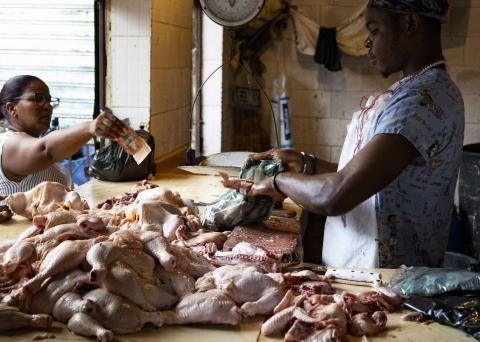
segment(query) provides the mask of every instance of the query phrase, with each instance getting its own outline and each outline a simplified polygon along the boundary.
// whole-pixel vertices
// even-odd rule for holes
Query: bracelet
[[[300,152],[302,156],[303,162],[303,168],[302,173],[305,174],[306,174],[307,168],[307,158],[304,152]]]
[[[273,177],[273,186],[276,192],[281,193],[283,195],[285,195],[279,188],[276,183],[276,177],[281,173],[283,172],[277,172]]]
[[[313,154],[309,154],[309,155],[313,160],[313,170],[312,174],[315,175],[317,172],[317,161],[318,161],[315,155]]]

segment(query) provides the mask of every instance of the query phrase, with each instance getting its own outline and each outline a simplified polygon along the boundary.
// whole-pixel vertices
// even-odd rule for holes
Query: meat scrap
[[[42,334],[38,334],[32,337],[32,340],[35,341],[47,339],[54,339],[57,337],[54,334],[50,333],[40,333]]]
[[[222,178],[221,183],[222,183],[224,187],[235,190],[243,194],[247,194],[250,190],[254,183],[252,180],[244,179],[230,179],[228,173],[220,171],[219,170],[219,174]]]
[[[424,322],[428,321],[428,317],[420,312],[410,312],[401,316],[401,320],[405,321],[420,322]]]
[[[274,315],[264,322],[261,330],[263,335],[269,336],[286,331],[284,341],[345,341],[348,334],[355,336],[370,336],[375,335],[386,329],[387,319],[387,311],[392,311],[401,308],[403,299],[385,288],[380,288],[376,291],[367,291],[356,295],[346,292],[339,294],[335,293],[328,278],[308,270],[283,274],[284,284],[288,290],[283,298],[274,310]]]
[[[13,214],[9,207],[4,205],[2,206],[0,206],[0,223],[2,223],[8,221],[12,218]]]
[[[281,232],[272,230],[262,224],[239,226],[234,228],[224,245],[224,250],[226,251],[230,250],[240,242],[247,242],[253,245],[261,248],[280,257],[293,254],[298,244],[298,235],[296,234]]]

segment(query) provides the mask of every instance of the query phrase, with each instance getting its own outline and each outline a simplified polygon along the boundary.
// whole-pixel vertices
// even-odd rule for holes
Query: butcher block
[[[115,335],[115,341],[140,341],[144,342],[153,341],[230,341],[280,341],[282,337],[274,338],[266,338],[260,335],[260,328],[263,321],[262,316],[244,320],[241,325],[236,327],[209,325],[165,326],[158,329],[145,329],[138,333],[126,335]],[[434,323],[429,325],[412,322],[405,322],[400,320],[401,313],[389,313],[388,318],[388,330],[374,337],[368,337],[368,341],[433,341],[438,342],[445,341],[476,341],[461,331]],[[161,174],[152,182],[179,192],[182,196],[198,201],[206,202],[214,200],[226,190],[219,184],[219,177],[212,175],[193,175],[188,173],[175,172]],[[93,340],[71,334],[62,323],[54,323],[53,327],[47,332],[35,330],[25,330],[3,333],[0,337],[0,341],[32,341],[32,339],[54,339],[58,341],[84,341]],[[76,189],[92,206],[111,196],[128,191],[133,183],[112,183],[93,180]],[[0,239],[4,240],[15,238],[30,225],[30,221],[15,216],[10,222],[0,224]],[[370,289],[364,287],[339,284],[333,284],[339,289],[356,293]],[[297,221],[300,217],[301,210],[291,202],[287,201],[285,205],[286,209],[295,211]],[[383,279],[388,280],[391,276],[394,270],[376,270],[382,273]],[[367,341],[364,339],[350,337],[349,341]]]

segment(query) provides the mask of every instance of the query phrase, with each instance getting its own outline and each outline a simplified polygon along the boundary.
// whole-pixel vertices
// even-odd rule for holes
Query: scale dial
[[[247,23],[255,18],[262,10],[265,0],[200,0],[202,8],[208,17],[218,24],[227,27],[236,27]]]

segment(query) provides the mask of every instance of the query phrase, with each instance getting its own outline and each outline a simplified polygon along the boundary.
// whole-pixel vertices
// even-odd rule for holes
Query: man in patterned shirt
[[[338,165],[319,160],[313,157],[290,150],[272,150],[255,155],[256,159],[281,159],[289,170],[253,185],[248,195],[269,195],[278,200],[288,197],[309,211],[327,216],[323,248],[323,263],[337,267],[397,267],[403,264],[412,265],[440,266],[446,249],[450,216],[460,163],[464,131],[464,108],[461,94],[447,73],[441,46],[441,23],[446,20],[447,0],[370,0],[366,17],[366,24],[369,34],[366,44],[372,62],[384,77],[402,70],[404,77],[384,92],[366,99],[358,112],[353,115]]]

